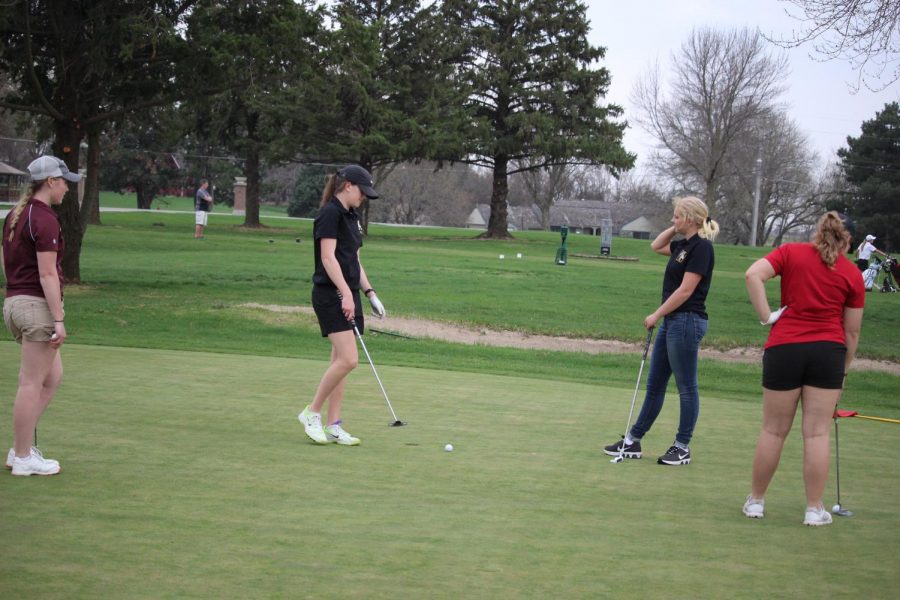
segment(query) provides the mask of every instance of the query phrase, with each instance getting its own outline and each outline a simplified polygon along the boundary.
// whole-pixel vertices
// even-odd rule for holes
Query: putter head
[[[408,424],[398,419],[394,421],[389,424],[390,427],[400,427],[405,426]]]
[[[831,512],[835,515],[845,517],[853,517],[853,512],[849,510],[844,508],[840,505],[837,505],[837,507],[833,508]]]
[[[610,462],[616,464],[614,463],[619,463],[623,462],[624,458],[623,456],[619,455],[612,459]]]

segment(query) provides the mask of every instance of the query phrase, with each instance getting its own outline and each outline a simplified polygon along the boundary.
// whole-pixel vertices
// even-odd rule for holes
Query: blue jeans
[[[645,397],[640,413],[631,431],[631,437],[641,439],[651,428],[662,408],[669,379],[674,374],[680,397],[680,420],[676,441],[686,445],[690,443],[695,425],[699,415],[699,397],[697,372],[699,345],[707,331],[708,321],[695,313],[684,312],[667,315],[658,329],[651,357]]]

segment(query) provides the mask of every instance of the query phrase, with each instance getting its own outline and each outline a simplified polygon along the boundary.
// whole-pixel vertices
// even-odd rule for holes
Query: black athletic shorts
[[[336,288],[332,286],[324,286],[314,285],[312,293],[312,304],[320,326],[322,337],[326,337],[330,334],[345,331],[352,331],[352,326],[347,320],[341,310],[341,302]],[[352,290],[355,307],[355,322],[360,334],[364,334],[364,319],[359,290]]]
[[[826,389],[841,389],[843,384],[846,347],[838,342],[818,342],[787,344],[770,347],[764,351],[762,384],[764,388],[776,391],[786,391],[808,386]]]

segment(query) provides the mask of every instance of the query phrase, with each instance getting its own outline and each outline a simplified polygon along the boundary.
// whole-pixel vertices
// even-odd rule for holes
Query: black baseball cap
[[[344,179],[358,186],[369,199],[377,199],[379,196],[374,187],[374,182],[372,176],[367,170],[360,166],[356,165],[349,165],[339,170],[338,175]]]

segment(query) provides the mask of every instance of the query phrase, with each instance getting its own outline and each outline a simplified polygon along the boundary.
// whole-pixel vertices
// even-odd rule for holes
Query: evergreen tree
[[[855,187],[848,205],[860,233],[877,235],[879,248],[894,251],[900,250],[900,102],[887,103],[883,110],[877,113],[874,119],[863,122],[861,135],[855,138],[848,136],[847,147],[838,150],[846,180]]]
[[[610,72],[597,64],[605,55],[605,48],[592,46],[587,39],[589,27],[583,2],[572,0],[445,0],[443,10],[450,38],[455,40],[457,70],[453,78],[464,95],[467,118],[462,149],[450,144],[451,157],[493,170],[491,213],[485,237],[509,237],[507,221],[508,176],[518,172],[569,164],[607,165],[614,173],[632,167],[635,157],[625,151],[621,143],[626,124],[614,120],[622,114],[620,106],[600,104],[610,84]]]

